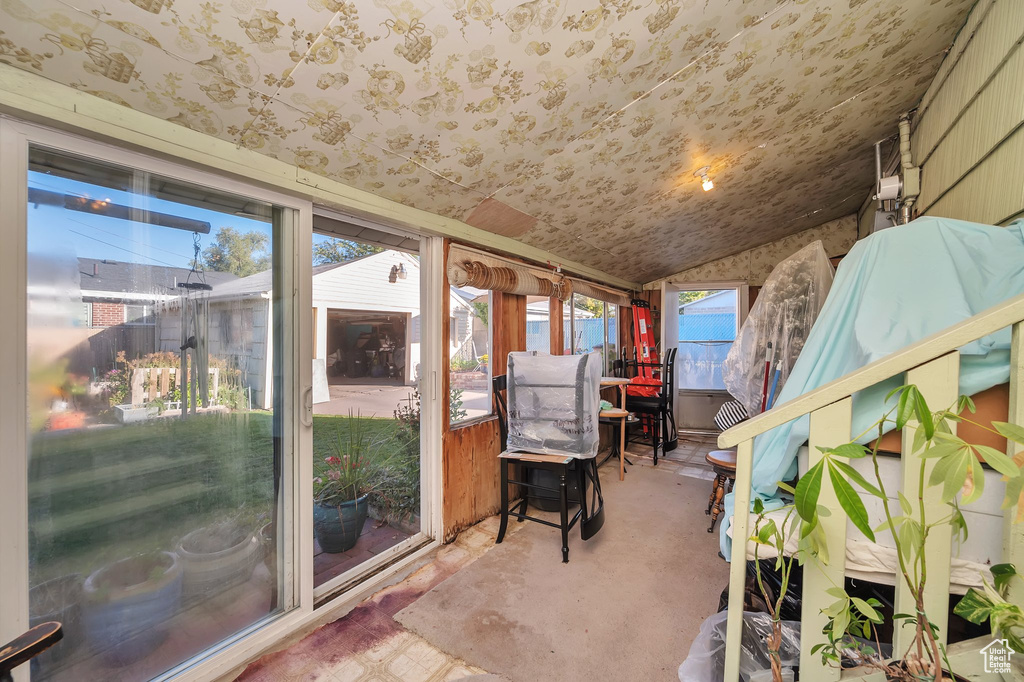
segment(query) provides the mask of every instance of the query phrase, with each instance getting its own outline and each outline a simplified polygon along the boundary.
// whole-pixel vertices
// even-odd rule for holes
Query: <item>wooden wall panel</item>
[[[551,297],[549,302],[550,353],[554,355],[562,355],[564,351],[564,335],[563,302],[557,298]]]
[[[497,455],[500,451],[500,438],[498,421],[496,416],[464,425],[451,426],[445,419],[442,429],[442,489],[443,541],[449,542],[462,530],[498,511],[500,471]],[[490,362],[494,376],[506,372],[508,352],[526,349],[526,296],[496,293],[492,295],[489,319],[492,330],[492,346],[490,350]],[[450,376],[445,371],[441,384],[444,396],[450,389]],[[442,324],[443,348],[448,349],[449,324]],[[442,313],[447,321],[449,313],[449,299],[446,295]],[[445,272],[450,243],[445,244]],[[446,276],[445,287],[449,286]]]

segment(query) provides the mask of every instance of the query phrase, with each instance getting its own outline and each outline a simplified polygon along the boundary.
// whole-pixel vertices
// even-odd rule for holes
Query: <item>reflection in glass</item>
[[[65,639],[39,658],[33,680],[147,680],[279,611],[280,572],[275,524],[278,514],[276,472],[281,470],[275,394],[281,370],[271,351],[280,341],[273,318],[280,311],[274,287],[272,209],[265,203],[37,147],[31,149],[27,233],[30,599],[31,621],[60,620],[65,626]]]

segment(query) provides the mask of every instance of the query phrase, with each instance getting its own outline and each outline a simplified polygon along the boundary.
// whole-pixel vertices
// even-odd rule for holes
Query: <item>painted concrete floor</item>
[[[393,616],[439,584],[478,559],[493,548],[499,521],[495,515],[461,533],[454,542],[439,549],[435,559],[399,583],[380,591],[338,620],[324,626],[283,650],[269,654],[251,664],[236,678],[237,682],[436,682],[461,679],[486,680],[505,680],[446,652],[402,626]],[[666,473],[710,481],[715,477],[703,456],[716,446],[713,438],[690,434],[680,436],[678,447],[659,460],[658,469]],[[645,467],[652,465],[651,448],[635,442],[627,448],[629,458]],[[510,524],[508,537],[532,524]],[[609,483],[618,477],[609,473]],[[611,463],[601,470],[611,471]]]

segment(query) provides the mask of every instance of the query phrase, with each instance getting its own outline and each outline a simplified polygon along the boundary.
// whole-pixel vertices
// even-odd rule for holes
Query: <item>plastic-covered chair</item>
[[[599,397],[596,383],[591,397],[586,379],[588,356],[547,356],[561,359],[552,366],[576,363],[573,380],[564,382],[556,378],[536,380],[515,374],[517,353],[509,356],[508,370],[514,381],[508,381],[508,375],[497,376],[492,380],[495,409],[499,419],[502,451],[500,455],[501,481],[500,527],[496,542],[501,543],[507,530],[508,516],[558,528],[561,532],[563,562],[568,562],[568,533],[579,521],[582,540],[587,540],[599,531],[604,521],[604,506],[596,460],[596,440],[592,447],[589,435],[583,438],[581,432],[592,431],[596,439],[597,416],[588,420],[586,413],[592,400],[598,406]],[[560,517],[558,524],[527,514],[530,489],[558,496]],[[527,481],[528,469],[551,471],[558,478],[557,488]],[[569,487],[575,479],[580,508],[569,518]],[[510,505],[509,485],[518,485],[521,498]],[[510,421],[514,422],[513,434],[510,440]],[[539,389],[536,395],[528,394],[532,389]]]

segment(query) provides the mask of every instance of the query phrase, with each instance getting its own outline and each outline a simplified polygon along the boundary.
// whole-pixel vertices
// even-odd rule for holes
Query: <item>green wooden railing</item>
[[[954,405],[958,396],[960,360],[958,348],[987,335],[1012,326],[1008,421],[1024,425],[1024,294],[1007,301],[736,426],[719,435],[719,448],[737,448],[737,466],[734,490],[736,510],[750,509],[753,438],[801,416],[810,415],[810,467],[821,457],[818,447],[833,447],[849,441],[851,434],[852,395],[889,378],[906,375],[904,383],[916,385],[930,405]],[[824,667],[810,649],[825,640],[821,632],[828,619],[820,611],[836,599],[825,591],[845,579],[847,517],[841,513],[819,519],[827,536],[829,565],[809,557],[803,569],[800,674],[803,681],[844,679],[839,669]],[[739,681],[743,599],[746,577],[746,541],[750,534],[749,513],[736,513],[733,518],[730,587],[726,651],[725,682]],[[945,643],[949,594],[951,536],[948,524],[931,530],[926,548],[929,576],[925,596],[926,610]],[[950,661],[956,673],[968,679],[994,679],[985,673],[979,649],[993,639],[988,637],[949,646]],[[914,422],[902,430],[902,490],[907,497],[916,498],[920,463],[919,454],[913,454]],[[1017,510],[1015,506],[1004,513],[1003,560],[1024,568],[1024,524],[1011,524]],[[937,487],[924,491],[925,511],[934,519],[942,515],[944,507]],[[913,613],[913,598],[897,578],[895,609],[897,613]],[[818,503],[830,508],[840,509],[830,482],[824,478]],[[894,632],[894,651],[905,651],[914,633],[906,625]],[[1014,456],[1021,447],[1009,440],[1007,455]],[[1024,592],[1018,587],[1011,600],[1024,602]],[[885,680],[881,675],[857,676],[857,680]]]

